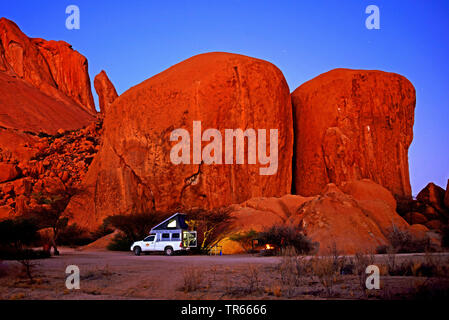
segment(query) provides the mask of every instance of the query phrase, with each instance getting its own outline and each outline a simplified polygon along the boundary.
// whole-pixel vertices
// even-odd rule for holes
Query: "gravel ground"
[[[79,251],[63,248],[60,256],[34,261],[34,283],[30,283],[24,276],[19,263],[12,261],[3,261],[0,265],[0,299],[220,299],[224,298],[229,299],[315,299],[320,298],[355,299],[368,296],[361,296],[359,281],[356,276],[344,276],[335,283],[332,296],[327,296],[321,283],[316,279],[305,277],[298,288],[287,288],[281,284],[278,267],[283,258],[278,257],[262,257],[247,255],[209,256],[193,256],[187,255],[167,257],[160,255],[143,255],[138,257],[126,252],[94,251]],[[370,298],[393,298],[403,291],[415,288],[430,279],[414,277],[382,277],[382,288],[369,295]],[[70,265],[77,265],[80,271],[80,290],[68,290],[65,285],[67,275],[66,268]],[[413,255],[397,255],[397,262],[408,260],[420,261],[424,259],[423,253]],[[388,257],[381,255],[376,255],[376,263],[384,263]],[[448,254],[444,254],[439,257],[448,261]]]

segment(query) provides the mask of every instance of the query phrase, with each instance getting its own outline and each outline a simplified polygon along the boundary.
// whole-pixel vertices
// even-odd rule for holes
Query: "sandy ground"
[[[278,267],[283,258],[277,257],[262,257],[246,255],[214,256],[193,256],[187,255],[167,257],[160,255],[144,255],[137,257],[130,252],[90,251],[78,251],[71,249],[62,249],[60,256],[36,261],[33,273],[36,282],[31,284],[23,275],[19,263],[12,261],[3,261],[0,265],[0,299],[220,299],[224,298],[229,299],[313,299],[327,297],[323,287],[317,280],[309,277],[305,278],[299,288],[286,288],[281,284]],[[411,277],[382,277],[382,289],[370,294],[370,298],[394,298],[406,289],[413,288],[423,283],[427,279]],[[345,276],[343,280],[336,281],[331,298],[360,298],[361,294],[358,276]],[[65,285],[67,275],[66,268],[70,265],[77,265],[80,270],[80,290],[68,290]],[[398,255],[398,262],[402,259],[422,259],[424,255]],[[186,280],[191,285],[193,279],[194,289],[185,289]],[[375,260],[379,263],[387,258],[379,255]],[[247,289],[256,285],[256,289]],[[446,253],[443,258],[448,258]]]

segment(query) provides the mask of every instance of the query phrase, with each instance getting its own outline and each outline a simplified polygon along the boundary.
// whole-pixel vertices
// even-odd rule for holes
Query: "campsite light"
[[[266,244],[265,248],[266,246],[266,250],[271,250],[275,248],[271,245],[269,244],[268,244]]]

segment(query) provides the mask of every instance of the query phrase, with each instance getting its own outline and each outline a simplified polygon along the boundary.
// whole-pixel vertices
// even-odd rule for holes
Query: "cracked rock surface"
[[[69,209],[78,225],[92,229],[98,226],[107,215],[138,212],[151,209],[162,210],[190,207],[212,208],[241,202],[258,196],[281,196],[291,192],[293,145],[293,120],[289,88],[281,71],[269,62],[240,55],[225,53],[209,53],[196,56],[178,64],[132,88],[120,96],[105,113],[103,144],[84,181],[87,192],[82,198],[74,199]],[[170,150],[177,142],[170,142],[170,134],[175,129],[182,128],[187,130],[193,140],[193,121],[201,121],[203,133],[208,128],[218,129],[223,137],[223,152],[225,129],[267,129],[278,129],[279,161],[277,174],[262,177],[259,172],[261,165],[248,165],[247,149],[245,149],[245,164],[213,164],[209,165],[191,164],[174,165],[170,159]],[[203,147],[209,142],[203,142]]]
[[[345,181],[358,180],[366,178],[375,181],[390,190],[396,198],[411,197],[408,161],[408,150],[413,138],[414,111],[416,102],[415,90],[412,84],[401,75],[379,71],[336,69],[319,76],[302,85],[291,94],[295,118],[295,150],[296,158],[294,180],[297,194],[308,196],[320,193],[328,183],[340,184]]]

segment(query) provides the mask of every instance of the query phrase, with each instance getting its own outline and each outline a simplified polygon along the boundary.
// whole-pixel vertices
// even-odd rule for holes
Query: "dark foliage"
[[[25,246],[39,240],[38,229],[36,225],[34,220],[30,219],[18,218],[20,219],[9,220],[5,220],[0,223],[0,245],[12,248],[16,250],[21,250]]]
[[[301,228],[293,226],[281,225],[275,225],[259,234],[259,239],[261,243],[274,245],[277,248],[284,249],[290,247],[295,248],[298,253],[302,254],[306,254],[314,252],[318,248],[319,244],[313,241],[306,236]]]
[[[123,234],[116,235],[108,249],[113,250],[128,251],[133,242],[144,239],[152,228],[169,217],[172,213],[160,212],[149,212],[147,213],[143,213],[127,215],[119,215],[111,216],[105,219],[103,225],[103,229],[119,229]]]
[[[75,224],[70,225],[63,229],[58,233],[56,241],[60,245],[73,247],[86,245],[96,240],[93,234],[89,232]]]
[[[384,253],[388,251],[399,253],[419,253],[426,252],[434,250],[433,249],[430,242],[430,239],[426,238],[422,239],[417,239],[412,236],[409,231],[399,229],[394,225],[387,237],[391,246],[386,247],[384,246],[377,248],[376,253]]]
[[[60,238],[60,233],[64,232],[68,224],[68,217],[62,215],[63,214],[73,196],[80,193],[80,189],[73,187],[64,187],[64,189],[55,191],[55,193],[40,193],[32,194],[37,203],[46,206],[42,206],[28,210],[23,216],[29,219],[33,220],[38,230],[47,228],[51,228],[53,231],[52,245],[54,249],[55,254],[58,254],[57,246],[57,242]],[[67,237],[62,236],[62,239],[67,242]],[[70,232],[75,231],[71,229]]]
[[[107,247],[108,250],[115,251],[129,251],[131,246],[134,241],[129,238],[124,234],[120,233],[115,236],[114,237]]]

